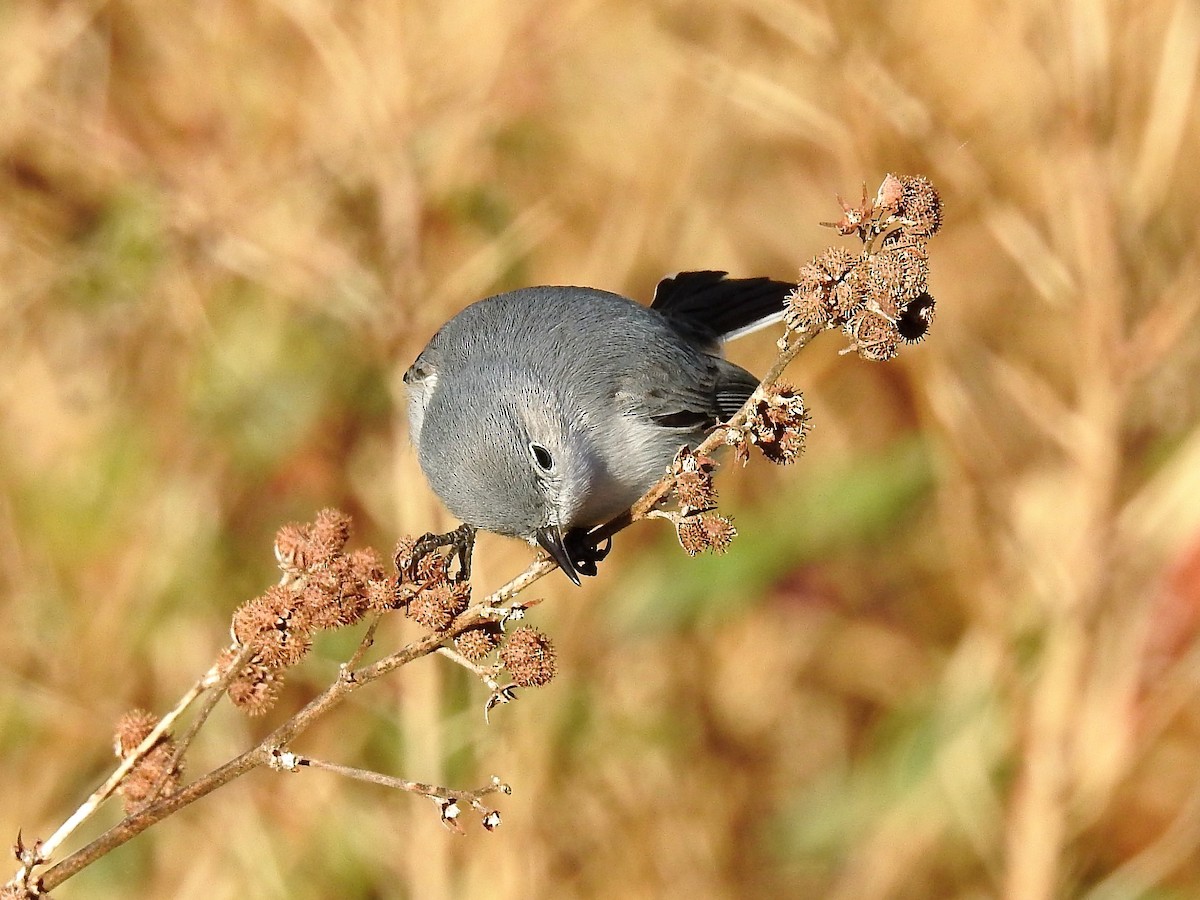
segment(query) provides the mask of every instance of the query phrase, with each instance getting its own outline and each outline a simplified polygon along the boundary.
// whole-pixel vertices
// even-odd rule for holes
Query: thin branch
[[[194,719],[182,736],[178,738],[175,752],[150,794],[150,798],[154,800],[158,798],[173,772],[177,772],[187,750],[230,685],[248,661],[254,651],[252,645],[248,644],[241,648],[218,680],[213,683]]]
[[[142,760],[198,697],[219,679],[219,668],[215,663],[180,699],[172,710],[165,714],[139,745],[117,767],[99,788],[47,839],[41,844],[40,853],[43,858],[49,858],[58,847],[111,796],[129,771]]]
[[[203,797],[237,777],[267,762],[270,753],[260,745],[244,753],[175,793],[126,818],[90,843],[47,870],[36,882],[43,893],[51,890],[78,872],[156,823]]]
[[[490,666],[483,666],[475,663],[467,658],[457,651],[447,646],[439,646],[435,652],[446,657],[458,665],[464,668],[481,679],[490,690],[496,690],[499,686],[495,678],[499,671],[499,667],[494,665]]]
[[[354,669],[361,661],[364,655],[374,643],[374,637],[383,615],[377,612],[370,622],[358,646],[348,661],[340,666],[341,678],[352,678]]]
[[[510,787],[495,776],[486,786],[472,790],[462,790],[407,780],[373,771],[351,767],[297,755],[284,767],[290,769],[304,767],[328,771],[354,779],[381,786],[417,794],[436,800],[454,800],[473,804],[483,797],[496,793],[511,793]]]

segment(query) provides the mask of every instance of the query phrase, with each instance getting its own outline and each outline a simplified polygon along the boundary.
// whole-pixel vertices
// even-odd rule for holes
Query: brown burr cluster
[[[927,332],[935,310],[935,301],[928,291],[928,242],[942,226],[942,202],[936,189],[923,175],[899,176],[888,174],[872,198],[864,188],[861,204],[853,205],[839,199],[844,213],[838,221],[825,224],[846,236],[857,235],[864,246],[857,256],[841,247],[830,247],[802,267],[796,289],[789,300],[785,321],[792,331],[839,328],[851,339],[849,349],[865,359],[880,361],[894,358],[902,344],[920,342]]]

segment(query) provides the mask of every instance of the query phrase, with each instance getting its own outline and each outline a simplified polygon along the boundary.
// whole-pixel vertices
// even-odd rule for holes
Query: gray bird
[[[427,480],[450,511],[467,525],[540,544],[577,585],[580,573],[594,574],[598,553],[585,539],[587,530],[623,512],[661,477],[682,445],[697,446],[713,426],[734,414],[758,385],[758,378],[721,357],[721,343],[779,319],[793,284],[763,278],[729,279],[723,271],[684,272],[661,281],[648,308],[620,295],[586,287],[550,286],[524,288],[478,301],[449,320],[434,336],[403,377],[409,392],[410,434]]]

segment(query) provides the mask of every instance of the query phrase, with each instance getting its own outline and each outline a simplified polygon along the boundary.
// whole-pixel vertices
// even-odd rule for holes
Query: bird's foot
[[[458,572],[452,577],[455,582],[464,582],[470,579],[471,563],[476,534],[476,530],[472,525],[464,524],[446,533],[425,533],[414,545],[406,574],[410,578],[415,579],[419,562],[431,553],[448,546],[458,558]]]
[[[581,574],[594,577],[598,571],[597,564],[605,559],[611,551],[612,545],[612,540],[611,536],[605,539],[602,545],[589,538],[589,532],[585,529],[572,529],[564,538],[564,545],[577,571]]]

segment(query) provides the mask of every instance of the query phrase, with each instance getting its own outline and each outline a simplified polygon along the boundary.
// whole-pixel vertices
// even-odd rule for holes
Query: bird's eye
[[[530,443],[529,448],[532,459],[539,468],[544,471],[550,471],[553,466],[553,458],[549,450],[543,445],[536,443]]]

